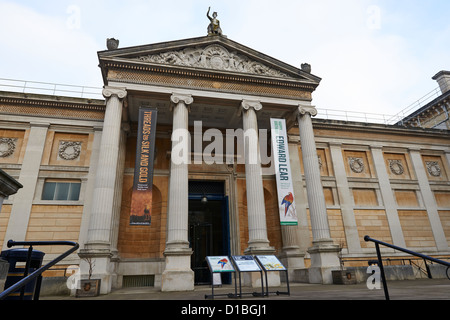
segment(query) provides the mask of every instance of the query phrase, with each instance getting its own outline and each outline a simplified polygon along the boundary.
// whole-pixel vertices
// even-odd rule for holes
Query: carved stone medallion
[[[396,175],[402,175],[404,172],[404,168],[401,160],[388,160],[389,162],[389,167],[392,173]]]
[[[360,173],[364,172],[365,168],[364,162],[362,158],[358,158],[350,157],[349,160],[349,165],[352,171],[356,173]]]
[[[434,177],[440,177],[441,175],[441,169],[439,163],[436,161],[427,161],[426,164],[427,170],[430,175]]]
[[[58,155],[61,159],[69,161],[77,159],[80,155],[81,153],[81,142],[67,141],[61,141],[59,146]]]
[[[16,148],[17,139],[9,138],[0,138],[0,158],[5,158],[10,156],[13,155],[14,152]]]

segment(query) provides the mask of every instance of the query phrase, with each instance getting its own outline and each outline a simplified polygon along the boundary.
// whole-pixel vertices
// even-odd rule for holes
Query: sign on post
[[[256,257],[263,268],[264,270],[269,271],[285,271],[286,269],[282,263],[275,257],[277,256],[269,255],[267,256],[256,256]]]
[[[229,257],[225,256],[208,256],[210,257],[206,257],[210,270],[213,273],[218,273],[235,272],[235,270],[233,266]]]
[[[205,295],[205,298],[213,298],[216,296],[220,296],[224,294],[214,295],[214,287],[217,285],[221,285],[222,281],[221,280],[221,273],[234,273],[236,276],[235,269],[230,258],[227,256],[207,256],[206,260],[211,273],[211,279],[212,283],[211,287],[212,293],[211,295]],[[237,297],[237,285],[235,280],[235,294],[225,294],[225,296],[232,297]]]
[[[253,256],[232,256],[233,260],[236,266],[240,272],[260,272],[261,270],[257,263],[254,259]]]

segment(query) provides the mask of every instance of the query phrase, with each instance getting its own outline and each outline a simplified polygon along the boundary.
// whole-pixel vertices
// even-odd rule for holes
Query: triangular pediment
[[[175,51],[169,51],[156,54],[151,54],[134,58],[138,61],[167,65],[172,65],[197,68],[212,70],[243,73],[257,75],[285,78],[289,78],[288,74],[266,65],[260,62],[253,60],[246,56],[235,51],[229,51],[224,46],[217,44],[213,44],[206,47],[190,47]]]
[[[99,52],[100,61],[105,60],[120,62],[127,62],[135,64],[147,64],[201,70],[218,73],[236,74],[260,77],[274,78],[286,80],[305,82],[314,85],[318,85],[321,79],[304,70],[289,65],[257,51],[244,46],[225,37],[221,36],[209,36],[205,37],[161,43],[151,45],[139,46]]]

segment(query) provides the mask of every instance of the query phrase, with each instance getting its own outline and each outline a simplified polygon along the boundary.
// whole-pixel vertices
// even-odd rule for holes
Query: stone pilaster
[[[38,177],[44,148],[48,131],[49,123],[33,123],[29,124],[31,126],[25,154],[22,164],[18,181],[23,185],[23,189],[19,190],[14,199],[8,224],[2,248],[6,249],[7,240],[21,241],[25,241],[30,216]]]
[[[448,150],[446,150],[445,153],[445,159],[446,157],[448,167],[450,167],[450,149]]]
[[[332,283],[332,278],[331,271],[340,268],[339,257],[338,259],[339,246],[333,243],[331,238],[327,215],[325,199],[321,179],[316,145],[311,117],[317,115],[317,111],[314,107],[300,105],[298,109],[298,120],[304,167],[308,201],[309,206],[313,239],[313,246],[308,249],[311,259],[311,266],[308,271],[309,282],[327,284]]]
[[[80,252],[80,257],[84,257],[93,259],[94,265],[94,277],[101,279],[101,294],[108,293],[111,291],[111,271],[110,260],[112,255],[111,250],[111,235],[113,227],[113,210],[119,153],[119,145],[121,130],[123,100],[126,96],[128,92],[121,88],[106,87],[103,91],[103,95],[107,99],[105,116],[98,163],[93,194],[93,199],[86,245]],[[81,262],[81,273],[85,274],[87,265]]]
[[[353,209],[353,200],[351,196],[342,153],[342,148],[340,144],[330,144],[330,149],[336,182],[337,190],[339,197],[339,201],[345,232],[347,247],[349,253],[361,253],[361,246],[355,217]]]
[[[415,149],[410,149],[410,155],[413,166],[419,185],[422,196],[427,212],[436,245],[438,251],[446,252],[450,251],[448,245],[439,215],[438,208],[433,192],[431,189],[420,151]]]
[[[261,103],[253,101],[242,101],[243,118],[244,140],[246,185],[249,238],[248,247],[245,251],[246,254],[269,254],[274,253],[274,248],[270,247],[267,232],[265,208],[260,156],[257,117],[256,112],[262,109]]]
[[[188,169],[189,153],[188,106],[193,103],[193,98],[189,96],[175,94],[170,97],[173,104],[172,156],[170,170],[167,239],[165,251],[166,265],[162,277],[162,291],[190,291],[194,290],[194,274],[190,267],[190,261],[193,249],[189,248],[188,235]]]
[[[381,194],[383,201],[392,239],[394,245],[405,248],[406,246],[402,228],[398,214],[398,208],[391,185],[388,174],[386,170],[386,166],[381,146],[371,146],[371,149],[375,167],[380,187]]]

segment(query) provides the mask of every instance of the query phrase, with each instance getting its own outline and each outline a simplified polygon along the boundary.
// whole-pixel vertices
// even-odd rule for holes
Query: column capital
[[[342,148],[343,144],[344,143],[340,142],[339,142],[332,141],[328,142],[329,147],[335,147]]]
[[[30,123],[30,127],[35,127],[48,128],[50,127],[50,123],[46,122],[39,122],[33,121],[31,122]]]
[[[104,87],[103,91],[102,92],[103,96],[107,99],[111,97],[112,96],[116,96],[120,99],[124,99],[127,95],[127,92],[125,88],[108,87]]]
[[[248,110],[251,108],[252,108],[256,111],[260,111],[263,108],[261,103],[258,101],[247,100],[243,100],[241,103],[241,106],[243,110]]]
[[[370,149],[375,150],[383,150],[384,146],[380,144],[376,143],[374,144],[370,144]]]
[[[410,146],[409,148],[408,146],[408,150],[411,154],[411,152],[421,153],[421,148],[418,146]]]
[[[300,104],[298,107],[297,112],[298,110],[298,115],[304,115],[307,113],[309,113],[311,117],[315,117],[318,113],[316,108],[314,106],[310,106],[302,105]]]
[[[193,97],[190,95],[188,95],[178,94],[175,93],[171,95],[170,99],[172,103],[177,104],[181,102],[182,102],[186,105],[189,105],[193,103],[194,101]]]

